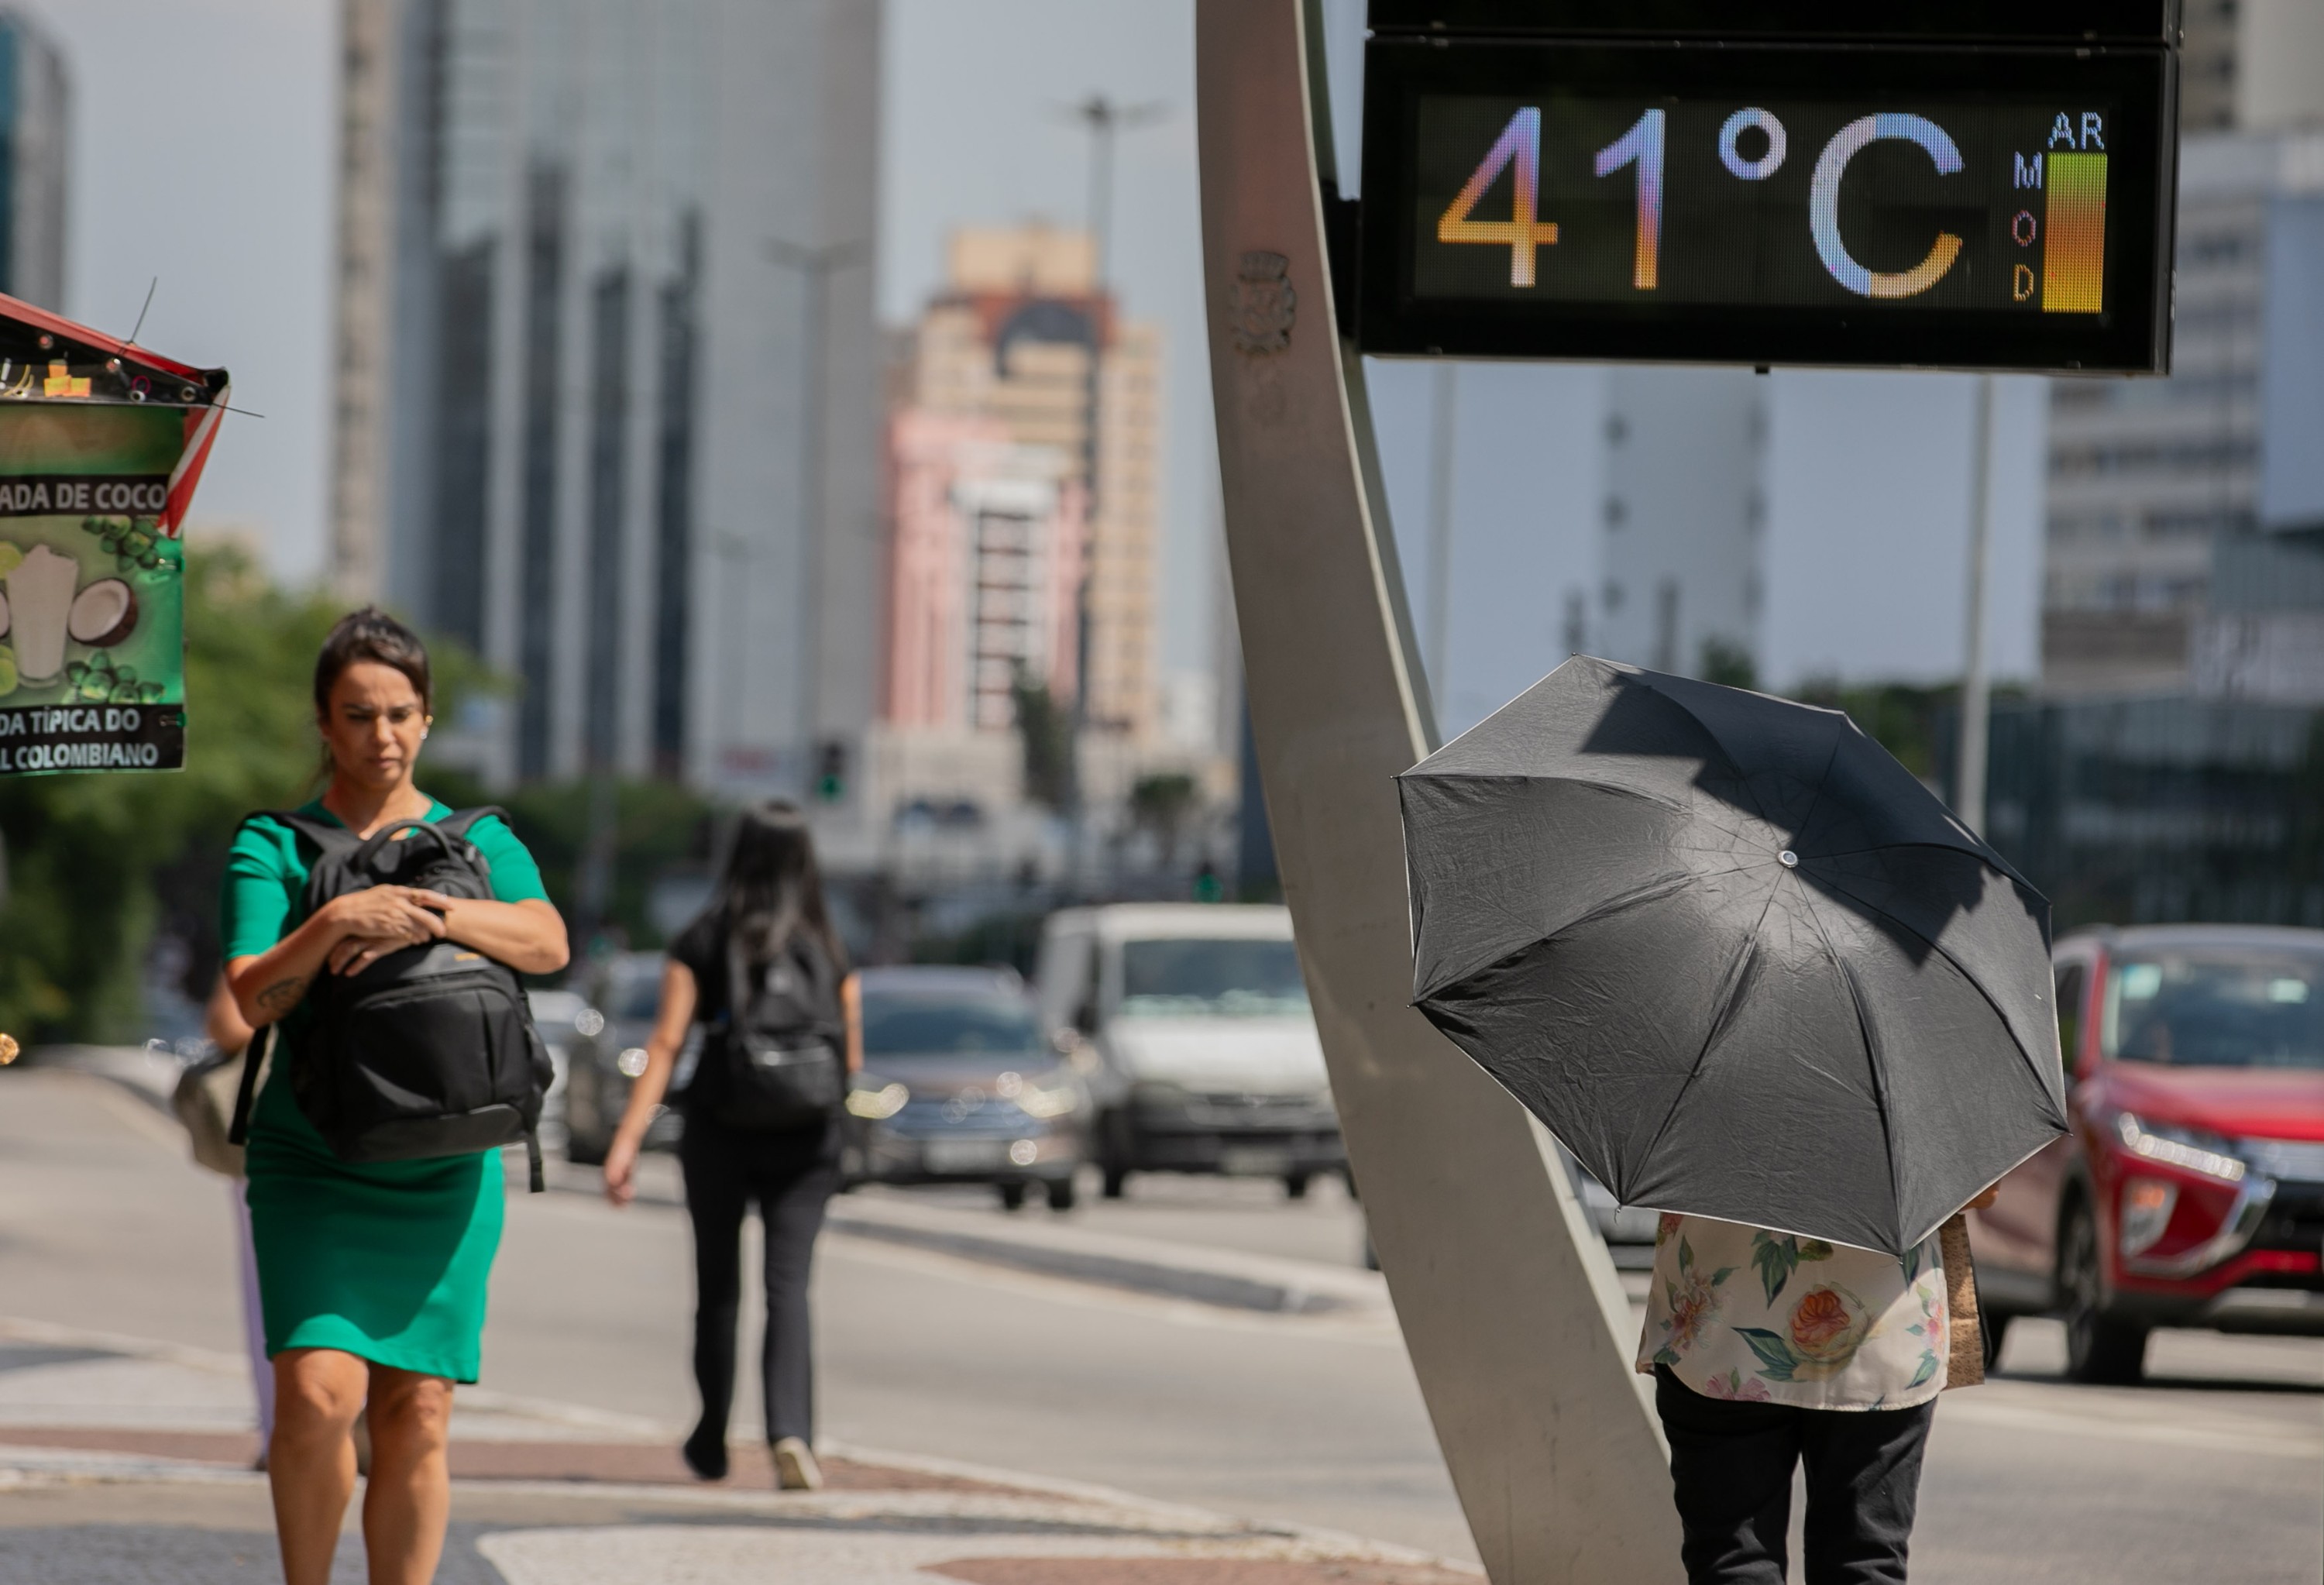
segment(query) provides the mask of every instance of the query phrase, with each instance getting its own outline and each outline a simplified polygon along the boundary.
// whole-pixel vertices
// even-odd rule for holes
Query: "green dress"
[[[379,1364],[469,1383],[477,1379],[488,1277],[504,1218],[503,1179],[497,1151],[413,1161],[355,1166],[339,1160],[297,1104],[286,1076],[309,1018],[303,1005],[283,1020],[269,1077],[254,1105],[247,1153],[247,1186],[268,1354],[309,1347],[339,1350]],[[228,961],[266,953],[303,920],[308,863],[291,830],[275,821],[246,824],[231,849],[224,890],[222,941]],[[490,866],[493,897],[508,902],[547,898],[535,861],[502,820],[487,816],[468,834]],[[433,799],[427,819],[439,821],[454,811]],[[335,820],[318,800],[300,812]]]

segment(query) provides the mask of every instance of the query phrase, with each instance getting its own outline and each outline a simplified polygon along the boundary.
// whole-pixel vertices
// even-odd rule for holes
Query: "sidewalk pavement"
[[[599,1581],[712,1585],[779,1579],[787,1585],[926,1585],[936,1580],[1011,1585],[1474,1585],[1477,1573],[1401,1549],[1286,1525],[1255,1524],[1096,1488],[844,1446],[825,1449],[825,1490],[778,1493],[761,1448],[737,1448],[735,1474],[715,1486],[691,1480],[663,1427],[635,1418],[463,1387],[453,1428],[454,1521],[440,1580],[447,1585],[595,1585]],[[273,1546],[265,1478],[250,1469],[257,1450],[245,1366],[239,1359],[167,1343],[0,1318],[0,1578],[60,1585],[226,1585],[272,1574]],[[342,1578],[362,1578],[356,1504],[342,1544]]]

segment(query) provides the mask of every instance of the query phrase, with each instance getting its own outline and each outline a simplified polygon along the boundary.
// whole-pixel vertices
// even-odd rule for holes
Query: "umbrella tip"
[[[1800,862],[1797,852],[1787,849],[1779,852],[1779,861],[1786,869],[1795,869]]]

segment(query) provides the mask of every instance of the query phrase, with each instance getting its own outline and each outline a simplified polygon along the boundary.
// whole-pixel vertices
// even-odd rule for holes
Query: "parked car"
[[[573,983],[595,1016],[583,1019],[571,1048],[565,1099],[566,1154],[574,1163],[601,1165],[627,1104],[632,1085],[646,1068],[645,1048],[657,1009],[665,958],[659,953],[624,951],[586,963]],[[683,1128],[680,1111],[667,1106],[650,1127],[643,1144],[647,1149],[674,1149]],[[698,1027],[682,1051],[671,1091],[682,1089],[699,1054]]]
[[[544,1096],[540,1129],[544,1149],[558,1149],[565,1144],[565,1103],[570,1072],[572,1049],[576,1040],[602,1024],[602,1018],[579,993],[569,990],[533,989],[526,993],[530,1014],[547,1048],[552,1068],[552,1081]]]
[[[1084,1071],[1094,1059],[1074,1041],[1059,1046],[1045,1033],[1033,1003],[1014,971],[929,967],[868,969],[860,975],[864,1066],[851,1083],[843,1171],[847,1180],[902,1184],[990,1183],[1010,1211],[1021,1207],[1029,1189],[1038,1185],[1053,1210],[1069,1210],[1075,1201],[1075,1172],[1085,1159],[1090,1103]]]
[[[1970,1218],[1981,1295],[1997,1332],[2015,1314],[2059,1312],[2066,1321],[2069,1375],[2081,1381],[2133,1381],[2140,1378],[2148,1333],[2159,1325],[2276,1333],[2324,1333],[2324,930],[2190,925],[2098,929],[2060,940],[2053,961],[2071,1130],[2005,1178],[1996,1204]]]
[[[1289,911],[1280,907],[1182,904],[1127,904],[1060,911],[1045,924],[1038,981],[1044,1026],[1094,1047],[1095,1148],[1107,1196],[1119,1196],[1130,1172],[1159,1170],[1279,1177],[1296,1198],[1316,1173],[1345,1170],[1345,1153],[1293,938]]]

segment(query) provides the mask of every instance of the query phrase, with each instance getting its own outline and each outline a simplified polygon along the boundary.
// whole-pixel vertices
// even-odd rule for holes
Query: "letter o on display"
[[[1787,155],[1787,135],[1780,119],[1763,108],[1748,107],[1734,113],[1722,126],[1719,142],[1719,154],[1727,170],[1737,178],[1747,181],[1763,180],[1775,173]],[[1745,159],[1738,150],[1739,136],[1746,131],[1757,127],[1768,140],[1767,151],[1757,160]]]
[[[1902,272],[1875,272],[1853,259],[1841,238],[1839,217],[1840,188],[1850,160],[1872,143],[1892,139],[1914,143],[1925,151],[1940,174],[1953,175],[1963,170],[1963,158],[1950,134],[1924,117],[1903,113],[1886,113],[1858,119],[1837,133],[1821,154],[1812,180],[1810,201],[1811,229],[1820,259],[1836,281],[1852,293],[1876,299],[1902,299],[1929,290],[1950,270],[1964,244],[1960,235],[1941,231],[1922,264]]]

